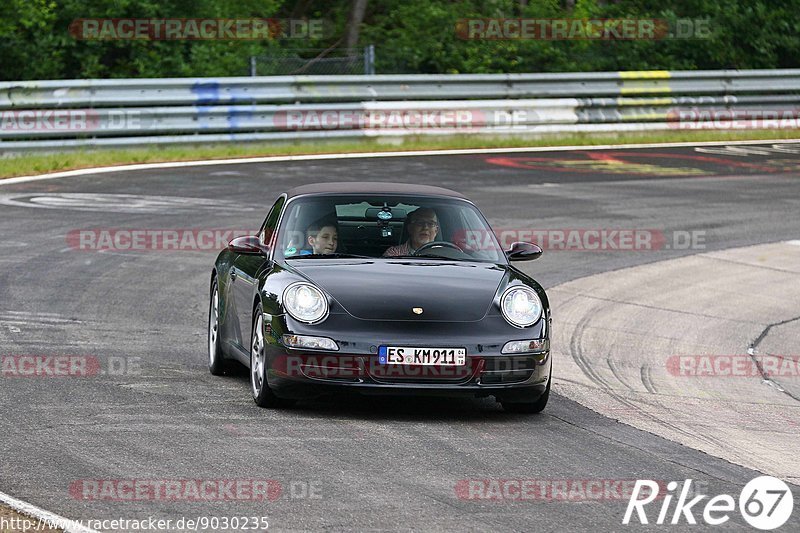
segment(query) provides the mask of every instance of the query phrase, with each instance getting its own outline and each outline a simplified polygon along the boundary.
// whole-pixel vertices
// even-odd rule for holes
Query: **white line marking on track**
[[[800,139],[780,139],[776,140],[725,141],[625,144],[613,145],[534,147],[474,149],[429,150],[388,152],[370,152],[335,154],[320,154],[285,156],[274,156],[228,159],[136,164],[73,170],[47,174],[0,179],[0,186],[36,181],[125,171],[224,165],[255,163],[305,161],[343,159],[397,157],[409,157],[439,155],[458,155],[535,152],[553,152],[587,150],[629,149],[650,148],[691,147],[735,145],[799,143]]]
[[[96,531],[85,527],[71,520],[38,507],[22,500],[13,497],[0,491],[0,501],[20,513],[34,518],[45,524],[49,523],[61,529],[68,533],[99,533]]]

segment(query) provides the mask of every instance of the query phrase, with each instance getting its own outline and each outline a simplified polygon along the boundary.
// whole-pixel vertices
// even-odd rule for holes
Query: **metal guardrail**
[[[767,126],[784,127],[798,117],[800,98],[800,69],[781,70],[667,71],[489,75],[409,75],[260,77],[189,79],[137,79],[0,82],[0,153],[113,146],[120,147],[159,144],[339,138],[390,135],[474,133],[505,134],[542,134],[555,132],[656,130],[696,123],[703,127],[711,120],[760,117]]]

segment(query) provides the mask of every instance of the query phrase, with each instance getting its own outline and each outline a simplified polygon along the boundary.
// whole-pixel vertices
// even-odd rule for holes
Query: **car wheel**
[[[266,408],[273,408],[288,407],[294,404],[296,401],[280,398],[275,395],[268,385],[266,376],[267,370],[264,329],[263,314],[261,304],[256,307],[253,325],[250,364],[250,369],[251,387],[254,400],[258,406]]]
[[[210,374],[218,376],[223,375],[230,370],[230,361],[226,360],[223,353],[222,346],[220,326],[220,301],[218,284],[215,278],[212,284],[209,308],[208,329],[208,354],[209,360],[208,362]]]
[[[501,402],[503,408],[506,412],[524,414],[534,414],[542,412],[547,405],[549,398],[552,376],[548,381],[545,391],[537,401],[533,402]]]

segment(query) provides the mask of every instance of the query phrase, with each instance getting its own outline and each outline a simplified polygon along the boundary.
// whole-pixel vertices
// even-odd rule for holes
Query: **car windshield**
[[[296,198],[288,204],[280,224],[275,254],[277,258],[304,260],[322,260],[338,258],[396,258],[443,259],[456,261],[505,262],[505,256],[494,234],[480,212],[469,201],[440,197],[385,195],[320,195]]]

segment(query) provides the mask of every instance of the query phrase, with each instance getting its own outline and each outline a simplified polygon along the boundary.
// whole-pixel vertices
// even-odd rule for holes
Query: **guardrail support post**
[[[364,49],[364,75],[375,75],[375,67],[374,63],[375,57],[375,50],[373,44],[368,44]]]

